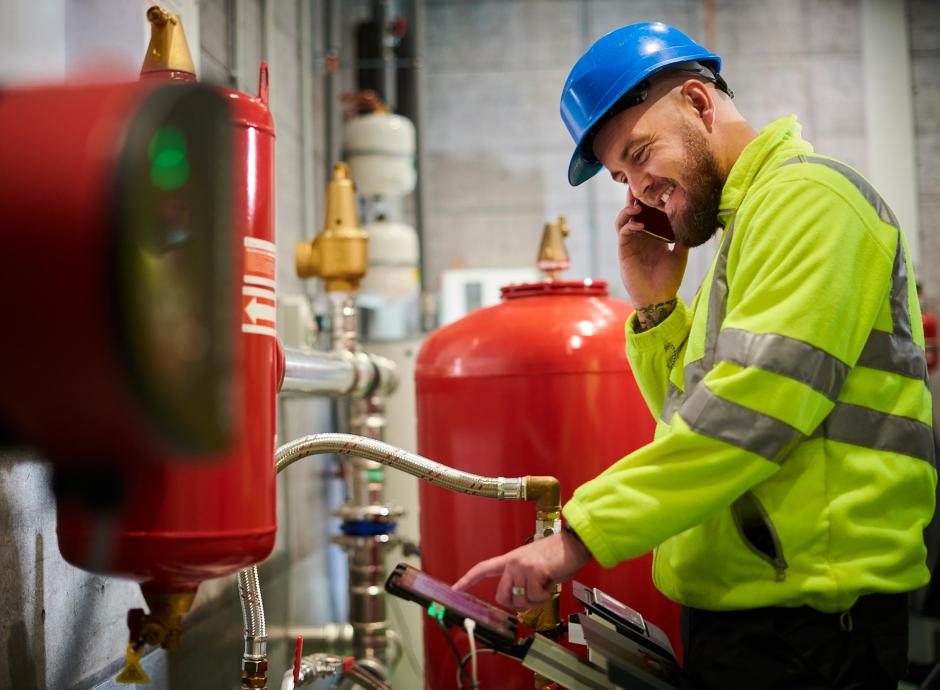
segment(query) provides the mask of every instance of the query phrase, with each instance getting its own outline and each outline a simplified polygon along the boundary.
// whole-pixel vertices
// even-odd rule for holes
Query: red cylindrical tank
[[[581,484],[653,438],[654,422],[631,374],[625,353],[624,325],[632,309],[627,303],[608,299],[606,283],[588,280],[580,282],[555,282],[503,287],[503,304],[477,311],[433,333],[422,348],[416,363],[418,441],[420,454],[460,469],[490,476],[555,475],[561,482],[563,502]],[[454,493],[424,483],[420,484],[422,568],[432,575],[452,583],[478,561],[509,551],[533,535],[535,506],[524,502],[496,502]],[[577,579],[619,598],[665,630],[678,650],[678,608],[655,590],[651,581],[651,558],[647,555],[608,570],[593,561],[578,574]],[[427,688],[453,688],[456,664],[439,627],[429,617],[425,625],[425,656]],[[478,660],[481,686],[530,690],[533,676],[516,662],[485,654]],[[492,601],[497,583],[495,579],[478,584],[473,593]],[[564,617],[578,609],[567,585],[562,593],[561,612]]]
[[[240,320],[237,329],[242,353],[236,403],[239,421],[232,449],[199,466],[163,464],[135,467],[127,482],[126,497],[117,516],[110,555],[102,564],[88,561],[94,549],[91,515],[80,505],[60,502],[58,528],[60,551],[72,564],[142,581],[147,593],[177,594],[194,591],[201,580],[226,575],[264,559],[273,548],[276,528],[274,448],[277,371],[277,343],[275,331],[274,161],[275,137],[272,117],[268,107],[267,66],[262,62],[259,97],[220,88],[232,112],[233,221]]]
[[[926,359],[928,372],[933,372],[937,367],[940,362],[940,348],[938,348],[938,327],[937,316],[931,312],[927,311],[922,311],[922,320],[924,332]]]

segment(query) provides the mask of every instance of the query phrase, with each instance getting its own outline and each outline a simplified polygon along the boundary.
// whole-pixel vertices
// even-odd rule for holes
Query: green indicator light
[[[165,167],[157,165],[155,161],[150,170],[150,179],[152,184],[156,187],[163,190],[169,191],[177,189],[184,185],[188,179],[190,170],[187,159],[182,159],[176,164],[171,166]]]
[[[446,611],[446,607],[436,602],[432,601],[430,605],[428,606],[427,613],[430,617],[435,618],[439,621],[442,621]]]
[[[170,126],[166,126],[157,130],[152,136],[148,145],[148,158],[152,161],[162,152],[169,149],[179,151],[184,156],[187,148],[185,135],[178,128]]]
[[[147,152],[151,163],[150,174],[151,183],[157,188],[168,191],[177,189],[188,181],[190,170],[186,153],[187,145],[185,136],[177,127],[167,126],[156,131],[149,141]]]
[[[168,148],[159,151],[156,156],[152,159],[152,166],[162,168],[173,168],[185,161],[185,152],[180,149],[172,149]]]
[[[384,468],[379,468],[377,469],[371,469],[367,470],[367,481],[372,482],[379,482],[383,481],[384,477]]]

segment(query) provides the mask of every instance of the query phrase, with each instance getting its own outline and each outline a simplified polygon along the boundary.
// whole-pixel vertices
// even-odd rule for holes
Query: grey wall
[[[431,170],[425,180],[430,200],[426,249],[432,286],[449,266],[529,266],[533,261],[542,222],[560,213],[568,213],[571,226],[572,275],[610,280],[614,293],[623,296],[617,269],[613,221],[622,205],[623,190],[602,174],[575,190],[564,180],[572,143],[558,116],[558,102],[564,79],[576,57],[603,33],[632,22],[659,19],[675,25],[723,56],[725,76],[736,93],[737,107],[758,128],[783,115],[795,112],[804,126],[804,134],[821,152],[838,157],[866,172],[867,166],[859,0],[493,0],[428,0],[427,63],[429,94],[428,136]],[[907,228],[908,233],[921,232],[936,254],[940,241],[929,237],[940,212],[936,169],[940,164],[940,92],[939,86],[940,6],[929,0],[913,0],[910,6],[921,177],[921,228]],[[713,245],[695,250],[681,294],[688,298],[695,291],[713,254]],[[940,276],[927,273],[937,262],[924,255],[925,279],[930,294],[940,296]]]

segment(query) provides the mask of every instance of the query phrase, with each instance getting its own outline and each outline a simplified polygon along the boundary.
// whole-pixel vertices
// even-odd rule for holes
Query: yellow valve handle
[[[126,652],[126,664],[116,679],[116,682],[120,684],[148,684],[150,679],[140,664],[140,660],[143,654],[142,647],[140,651],[135,650],[135,646],[133,642],[128,644]]]

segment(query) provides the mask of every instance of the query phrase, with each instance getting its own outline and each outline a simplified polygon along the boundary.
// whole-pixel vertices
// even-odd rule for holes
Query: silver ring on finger
[[[526,586],[513,586],[511,589],[512,596],[525,597],[526,595]]]

